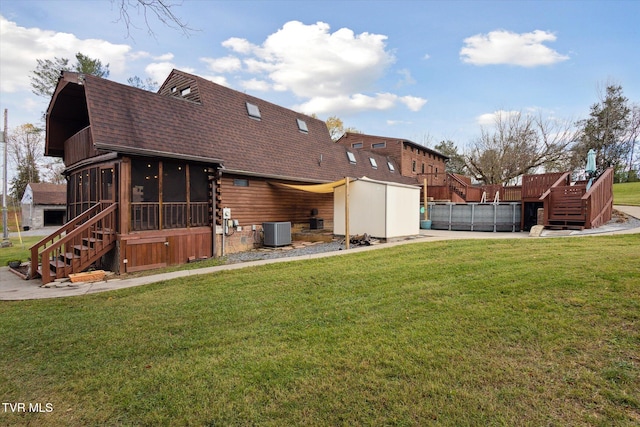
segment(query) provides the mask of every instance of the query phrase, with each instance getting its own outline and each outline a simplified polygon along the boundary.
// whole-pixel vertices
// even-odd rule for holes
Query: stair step
[[[90,248],[89,246],[81,245],[75,245],[73,246],[74,250],[76,250],[81,252],[84,251],[89,250]]]
[[[55,270],[50,272],[50,276],[53,280],[54,279],[56,278],[56,274]],[[40,264],[37,270],[37,272],[42,278],[42,267]]]
[[[80,255],[78,255],[72,252],[66,252],[64,255],[64,259],[68,260],[79,259],[80,257]]]

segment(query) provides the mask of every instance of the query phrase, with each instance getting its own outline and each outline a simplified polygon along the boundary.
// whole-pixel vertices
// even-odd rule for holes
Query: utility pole
[[[0,247],[8,247],[12,245],[9,239],[8,228],[7,203],[7,159],[8,149],[7,151],[8,143],[7,131],[8,119],[8,111],[6,108],[4,111],[4,128],[2,132],[2,142],[4,145],[3,170],[3,202],[2,207],[3,229],[3,240]]]

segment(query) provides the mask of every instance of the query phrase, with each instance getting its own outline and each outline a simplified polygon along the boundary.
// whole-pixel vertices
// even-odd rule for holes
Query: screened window
[[[159,202],[158,181],[158,162],[150,161],[133,161],[131,174],[132,184],[131,202]]]
[[[246,105],[247,111],[249,116],[253,118],[260,119],[261,119],[261,114],[259,109],[257,105],[247,102]]]
[[[163,191],[162,195],[163,197],[163,202],[186,202],[186,165],[182,163],[163,162],[163,179],[162,183]]]
[[[202,166],[198,166],[192,165],[190,168],[190,202],[208,202],[208,173],[206,168]]]
[[[234,186],[247,187],[249,186],[249,182],[248,179],[234,179],[233,184]]]
[[[187,201],[186,186],[186,165],[183,163],[165,161],[162,165],[163,176],[162,185],[162,216],[163,228],[184,228],[187,224],[187,207],[185,202]]]
[[[159,228],[159,186],[158,182],[159,168],[158,162],[147,160],[133,160],[131,166],[131,218],[133,230],[153,230]]]
[[[207,169],[203,166],[193,165],[178,161],[165,161],[161,162],[145,160],[133,160],[131,165],[132,173],[131,202],[131,229],[135,231],[181,228],[193,226],[209,226],[209,186]],[[158,175],[161,170],[162,180],[158,180]]]

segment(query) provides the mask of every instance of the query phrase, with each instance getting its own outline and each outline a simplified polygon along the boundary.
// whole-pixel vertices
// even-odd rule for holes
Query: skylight
[[[308,129],[307,125],[305,121],[300,119],[297,119],[296,118],[298,127],[301,132],[308,133]]]
[[[395,170],[395,168],[391,162],[387,162],[389,170],[392,172],[396,171]]]
[[[346,152],[350,163],[353,164],[357,163],[356,162],[356,160],[355,156],[352,152],[348,151]]]
[[[258,119],[261,119],[261,116],[260,111],[257,105],[252,104],[246,101],[246,105],[247,111],[250,117]]]
[[[377,163],[375,159],[371,157],[370,156],[369,160],[371,164],[371,166],[375,169],[377,169]]]

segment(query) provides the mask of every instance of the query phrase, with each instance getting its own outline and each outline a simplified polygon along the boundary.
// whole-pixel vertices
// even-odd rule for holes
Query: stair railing
[[[54,233],[43,239],[31,248],[31,276],[34,278],[40,264],[40,273],[44,285],[52,281],[52,269],[56,278],[67,277],[70,273],[79,272],[87,268],[109,249],[116,238],[115,227],[116,222],[117,202],[103,209],[102,204],[97,204],[66,224]]]
[[[601,176],[600,175],[582,197],[583,202],[586,210],[586,228],[590,228],[599,227],[611,219],[613,207],[613,192],[612,192],[614,176],[614,172],[613,168],[608,168]]]

